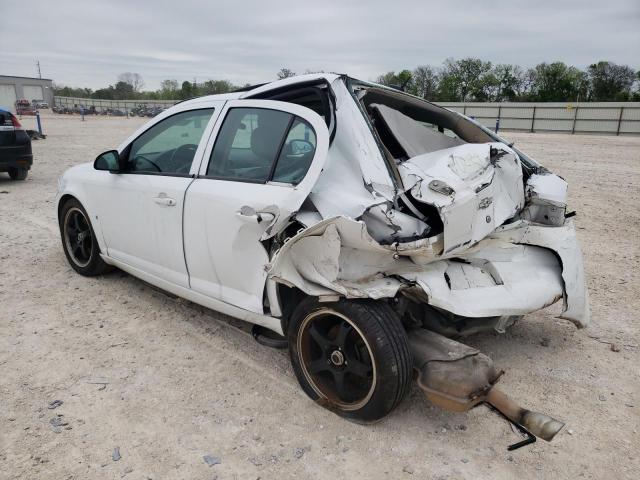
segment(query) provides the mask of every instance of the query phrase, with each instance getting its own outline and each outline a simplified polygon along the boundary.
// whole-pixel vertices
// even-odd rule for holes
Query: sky
[[[118,74],[129,71],[141,74],[145,82],[144,89],[157,89],[162,79],[190,80],[227,79],[236,84],[260,83],[274,79],[279,68],[286,67],[296,72],[323,70],[349,74],[370,81],[385,72],[424,65],[440,66],[446,58],[477,57],[497,63],[515,63],[527,68],[542,62],[561,61],[583,68],[599,60],[605,59],[640,69],[640,0],[491,0],[430,1],[426,0],[309,1],[251,0],[219,1],[167,0],[0,0],[0,75],[37,76],[36,60],[40,62],[43,78],[52,78],[58,84],[77,87],[101,88],[116,82]]]

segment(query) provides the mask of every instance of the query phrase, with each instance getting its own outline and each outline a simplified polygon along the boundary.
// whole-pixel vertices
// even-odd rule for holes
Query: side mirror
[[[95,159],[94,164],[94,169],[104,171],[116,172],[120,170],[119,159],[119,153],[115,150],[111,150],[105,152],[101,154]]]
[[[297,139],[291,141],[289,145],[290,153],[292,155],[302,155],[313,151],[314,147],[312,143],[306,140]]]

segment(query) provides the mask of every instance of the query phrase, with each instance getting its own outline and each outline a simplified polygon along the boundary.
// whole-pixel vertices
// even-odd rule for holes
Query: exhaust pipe
[[[512,423],[523,433],[529,436],[529,439],[510,446],[510,451],[536,441],[534,435],[549,442],[564,427],[563,423],[546,415],[523,408],[494,386],[504,372],[496,370],[492,360],[478,350],[428,330],[419,328],[408,332],[409,343],[413,354],[417,383],[431,402],[445,409],[458,412],[466,411],[483,402],[491,406]]]
[[[505,393],[494,387],[487,394],[484,401],[492,406],[512,422],[522,426],[529,432],[538,437],[550,442],[560,430],[564,427],[564,423],[544,414],[524,409],[508,397]]]

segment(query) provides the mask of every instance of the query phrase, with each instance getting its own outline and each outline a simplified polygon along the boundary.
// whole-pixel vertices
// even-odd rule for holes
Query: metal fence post
[[[466,115],[466,108],[467,108],[466,104],[464,105],[463,106],[463,115]]]
[[[534,131],[534,127],[536,110],[536,106],[534,105],[533,107],[531,123],[530,133],[533,133]]]
[[[495,133],[497,134],[499,130],[501,114],[501,106],[499,106],[498,109],[498,114],[496,120],[495,129]]]
[[[624,107],[623,105],[622,107],[620,107],[619,117],[618,119],[616,135],[620,136],[621,123],[623,115]]]
[[[43,135],[41,120],[40,113],[39,111],[36,111],[36,120],[38,131],[41,137]]]
[[[571,133],[574,134],[575,134],[575,130],[576,122],[579,106],[580,105],[576,105],[574,114],[572,128]]]

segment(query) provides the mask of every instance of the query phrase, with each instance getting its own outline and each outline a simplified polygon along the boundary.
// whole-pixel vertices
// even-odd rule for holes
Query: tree
[[[193,93],[193,86],[191,82],[187,81],[183,81],[182,86],[181,84],[180,98],[185,99],[191,98],[194,96]]]
[[[160,86],[160,90],[159,94],[160,98],[165,99],[175,99],[179,97],[178,90],[179,90],[178,85],[178,81],[174,79],[166,79],[161,81]]]
[[[492,96],[492,100],[498,102],[511,102],[518,99],[523,95],[526,82],[525,74],[518,65],[501,64],[495,66],[492,73],[496,81],[496,92]]]
[[[88,88],[74,88],[53,83],[53,91],[55,96],[71,97],[86,98],[91,97],[93,93],[92,89]]]
[[[281,68],[279,72],[277,73],[277,77],[279,80],[295,76],[297,74],[291,70],[287,68]]]
[[[485,62],[479,59],[471,58],[467,58],[459,60],[448,58],[445,62],[440,75],[440,94],[444,100],[453,101],[486,100],[489,95],[487,88],[487,80],[494,80],[486,77],[491,71],[491,62]]]
[[[601,61],[589,66],[587,72],[589,80],[589,100],[596,101],[609,101],[620,100],[622,101],[631,99],[631,88],[636,78],[636,74],[633,69],[625,65],[618,65],[612,62],[605,61]]]
[[[580,70],[572,66],[568,66],[562,62],[555,62],[550,64],[542,63],[537,66],[529,72],[533,82],[531,93],[531,99],[537,101],[565,101],[582,99],[586,100],[588,88],[588,80],[586,74]]]
[[[427,100],[435,100],[436,98],[438,86],[438,76],[434,68],[430,66],[417,66],[412,73],[412,83],[409,92]]]
[[[114,94],[113,98],[118,100],[123,99],[130,99],[135,98],[135,91],[132,85],[126,82],[122,81],[118,81],[113,89],[113,94]]]
[[[132,88],[134,92],[140,92],[144,85],[144,82],[141,75],[137,73],[128,72],[124,72],[118,76],[118,82],[128,83]]]
[[[386,74],[382,75],[377,78],[377,82],[383,85],[392,87],[397,89],[403,91],[410,89],[410,85],[412,80],[412,72],[406,69],[397,73],[397,74],[393,71],[387,72]]]
[[[230,82],[226,80],[206,80],[198,89],[199,94],[204,95],[218,94],[231,92],[237,88]]]

